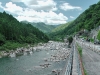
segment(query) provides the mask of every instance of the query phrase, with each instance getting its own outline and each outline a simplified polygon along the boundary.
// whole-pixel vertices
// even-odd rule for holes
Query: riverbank
[[[0,58],[5,57],[15,57],[19,55],[24,55],[28,53],[29,54],[33,53],[34,51],[38,51],[46,49],[46,50],[50,50],[48,49],[53,50],[55,50],[53,49],[58,50],[58,52],[63,53],[61,54],[65,53],[64,54],[67,52],[61,52],[59,49],[61,49],[61,48],[59,48],[59,44],[60,43],[62,42],[56,42],[57,43],[58,43],[57,46],[53,45],[53,43],[55,43],[54,41],[50,41],[47,43],[40,43],[33,45],[29,45],[22,47],[10,50],[4,51],[0,51]],[[53,56],[52,61],[54,58],[59,59],[57,58],[56,57],[60,56],[60,54],[59,54],[55,54],[58,56]],[[62,49],[62,51],[63,51],[67,49],[63,48]],[[62,57],[63,57],[63,59],[67,56],[61,56]],[[65,45],[65,44],[64,43],[64,45]],[[68,55],[68,54],[67,53],[67,55]]]
[[[3,46],[6,48],[1,47],[3,48],[0,48],[1,49],[2,49],[0,52],[0,58],[5,57],[9,57],[7,56],[14,57],[17,55],[23,55],[25,51],[28,51],[29,52],[33,50],[32,47],[38,46],[39,45],[44,43],[40,43],[32,45],[26,44],[12,43],[7,43],[7,45]]]
[[[47,43],[39,43],[38,45],[34,46],[35,47],[30,46],[26,48],[21,48],[23,49],[23,53],[22,56],[16,56],[12,58],[6,57],[8,58],[2,58],[0,59],[1,63],[0,61],[0,66],[4,68],[4,70],[3,68],[0,72],[1,75],[11,75],[11,71],[13,74],[14,75],[50,75],[61,74],[63,69],[64,68],[69,56],[70,52],[71,49],[67,47],[67,44],[62,42],[58,42],[50,41]],[[8,71],[7,67],[10,68]]]

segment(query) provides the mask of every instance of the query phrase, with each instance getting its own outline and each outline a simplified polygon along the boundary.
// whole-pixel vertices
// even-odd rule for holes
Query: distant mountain
[[[0,50],[9,49],[7,48],[14,49],[13,47],[16,47],[17,45],[18,44],[14,45],[13,44],[13,43],[26,44],[24,43],[30,44],[34,44],[40,42],[47,42],[49,39],[46,34],[45,34],[35,27],[30,24],[20,23],[22,22],[17,21],[17,19],[16,19],[11,15],[10,15],[5,12],[1,13],[0,11]],[[7,43],[10,42],[11,42],[11,44]],[[2,49],[1,47],[2,45]],[[10,46],[11,45],[13,46]]]
[[[69,22],[65,24],[62,24],[58,26],[54,29],[53,28],[52,32],[56,32],[64,30],[67,26],[71,24],[73,21]]]
[[[91,5],[87,10],[86,10],[75,19],[75,20],[62,30],[60,31],[55,32],[51,33],[51,38],[57,39],[60,38],[60,39],[68,35],[72,35],[79,31],[83,29],[88,29],[86,30],[90,31],[95,28],[99,26],[100,26],[100,1],[96,4]]]
[[[45,33],[50,32],[55,28],[59,25],[48,25],[42,22],[34,23],[29,22],[25,21],[21,21],[24,23],[28,23],[32,25]]]

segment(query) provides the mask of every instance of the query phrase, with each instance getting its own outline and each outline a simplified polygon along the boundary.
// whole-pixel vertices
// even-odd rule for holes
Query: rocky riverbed
[[[30,58],[29,59],[25,59],[28,60],[33,63],[34,64],[30,64],[33,66],[29,68],[25,70],[25,71],[29,73],[32,72],[36,71],[36,72],[37,74],[34,75],[40,75],[37,72],[39,71],[37,70],[42,70],[39,72],[41,72],[44,74],[40,74],[43,75],[48,75],[46,74],[50,75],[54,75],[57,74],[61,75],[60,74],[62,71],[64,67],[64,65],[66,62],[70,53],[70,48],[67,48],[67,44],[62,42],[58,42],[50,41],[48,43],[44,43],[44,44],[41,43],[34,47],[29,46],[26,48],[22,48],[24,47],[20,48],[19,48],[15,50],[10,51],[12,52],[6,53],[5,51],[5,55],[8,55],[8,57],[12,57],[18,61],[20,60],[21,61],[19,58],[19,57],[16,56],[21,55],[23,56],[21,57],[26,57],[27,55],[31,55],[31,57],[32,59],[30,60],[34,59],[35,60],[34,62],[32,61],[29,60]],[[45,72],[43,71],[47,70],[47,73],[44,73]],[[9,74],[8,74],[6,75],[11,75]],[[15,74],[13,75],[18,75],[16,74]],[[28,61],[24,62],[25,63]],[[20,73],[19,75],[21,75]]]

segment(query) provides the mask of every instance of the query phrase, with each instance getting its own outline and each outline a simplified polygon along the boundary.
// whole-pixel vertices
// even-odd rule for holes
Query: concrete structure
[[[100,31],[100,26],[92,30],[91,31],[89,37],[92,37],[92,39],[96,40],[98,33],[99,29]]]

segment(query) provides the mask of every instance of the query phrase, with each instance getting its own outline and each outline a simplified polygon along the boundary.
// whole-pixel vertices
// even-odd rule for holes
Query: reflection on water
[[[59,70],[63,68],[65,64],[65,61],[55,62],[49,62],[51,61],[47,62],[43,60],[46,58],[50,58],[51,54],[53,54],[57,51],[51,51],[53,50],[47,51],[43,50],[45,51],[34,52],[33,54],[29,55],[25,55],[13,58],[1,58],[0,61],[0,75],[50,75],[52,72],[53,71],[57,69],[59,69]],[[44,64],[45,62],[46,66],[48,63],[48,66],[44,67],[43,63]]]

